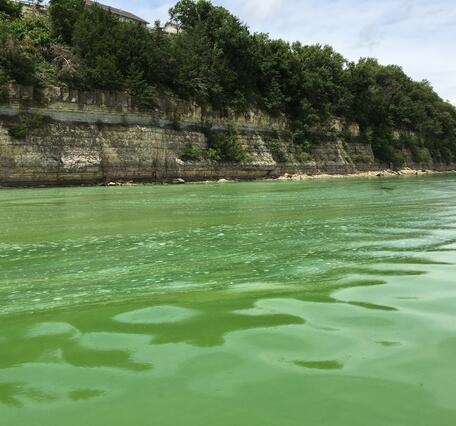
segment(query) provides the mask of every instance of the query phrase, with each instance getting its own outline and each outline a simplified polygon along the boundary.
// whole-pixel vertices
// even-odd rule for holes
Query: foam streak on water
[[[213,185],[7,190],[0,191],[0,420],[7,426],[44,425],[219,425],[301,426],[306,425],[456,425],[456,264],[456,177],[412,178],[327,180],[307,182],[271,182]]]

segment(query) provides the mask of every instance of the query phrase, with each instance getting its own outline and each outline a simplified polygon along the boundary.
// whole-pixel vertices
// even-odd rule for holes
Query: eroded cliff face
[[[371,147],[359,140],[359,131],[355,125],[344,130],[339,122],[341,134],[352,136],[315,146],[304,155],[291,143],[285,120],[270,117],[256,110],[244,115],[202,109],[195,104],[169,99],[157,99],[157,106],[153,111],[142,112],[135,109],[127,95],[107,93],[79,93],[57,88],[44,94],[44,102],[39,105],[30,101],[34,96],[31,88],[11,88],[10,102],[0,106],[0,185],[77,184],[116,181],[139,181],[154,182],[171,181],[179,178],[193,181],[224,178],[251,179],[280,176],[285,173],[348,173],[357,171],[377,170],[385,166],[376,163]],[[235,127],[238,141],[246,155],[243,163],[225,163],[218,161],[201,160],[185,161],[185,153],[189,146],[204,152],[208,147],[208,129],[222,135]],[[40,117],[38,125],[23,124],[24,114]],[[20,132],[14,131],[19,125],[25,126]]]
[[[329,173],[344,173],[356,170],[342,142],[316,147],[313,157],[306,162],[298,162],[286,139],[279,142],[287,158],[287,163],[277,163],[268,147],[268,141],[273,136],[257,131],[237,135],[246,154],[246,161],[242,164],[205,161],[183,161],[183,153],[188,145],[197,146],[204,150],[207,146],[207,138],[204,132],[193,130],[177,130],[152,126],[134,125],[102,125],[53,121],[45,124],[42,128],[32,130],[23,140],[11,137],[7,128],[15,122],[10,119],[0,124],[0,184],[40,184],[91,183],[113,181],[168,181],[179,178],[186,180],[203,180],[225,178],[253,179],[278,176],[284,173],[317,173],[323,171]],[[362,148],[373,162],[372,153],[368,146]]]

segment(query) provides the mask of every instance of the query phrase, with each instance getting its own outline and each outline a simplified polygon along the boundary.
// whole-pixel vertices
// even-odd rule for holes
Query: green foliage
[[[123,80],[121,71],[118,62],[119,59],[118,54],[119,50],[118,39],[120,23],[112,14],[108,13],[99,6],[92,6],[90,7],[85,7],[78,19],[74,27],[73,38],[73,45],[77,55],[80,57],[83,65],[80,69],[79,78],[83,86],[87,88],[108,89],[119,90],[123,88]],[[129,58],[123,58],[126,62]]]
[[[67,44],[71,44],[75,26],[84,8],[85,4],[85,0],[50,0],[49,5],[49,15],[54,34],[60,41]]]
[[[216,162],[241,163],[247,159],[247,154],[241,144],[237,131],[233,126],[229,126],[228,130],[225,132],[206,129],[207,149],[203,150],[197,145],[190,143],[186,145],[181,157],[185,161],[200,161],[204,160]]]
[[[432,160],[430,156],[429,152],[426,148],[419,146],[413,145],[410,149],[412,156],[413,161],[416,163],[428,163]],[[444,157],[448,158],[451,162],[453,156],[451,152],[450,152]]]
[[[129,93],[132,97],[133,102],[133,106],[141,110],[148,110],[152,109],[156,107],[156,97],[157,93],[155,88],[147,83],[144,79],[142,71],[137,73],[133,73],[127,77],[126,82],[127,89]]]
[[[292,140],[295,145],[300,147],[302,151],[309,152],[312,144],[309,140],[309,136],[308,133],[303,130],[296,130],[292,135]]]
[[[245,112],[256,107],[272,115],[286,117],[290,125],[290,137],[300,157],[308,157],[312,145],[324,142],[330,143],[347,134],[335,132],[332,124],[335,120],[358,123],[361,131],[360,140],[371,144],[378,160],[399,165],[405,161],[404,152],[410,153],[415,161],[429,161],[429,154],[435,161],[451,161],[456,158],[456,109],[441,99],[427,82],[415,82],[396,66],[382,66],[375,59],[365,58],[352,64],[329,46],[301,44],[272,39],[266,34],[251,34],[247,26],[223,7],[216,6],[207,0],[180,0],[170,10],[171,21],[181,29],[176,36],[165,33],[158,22],[151,28],[123,21],[97,5],[87,6],[84,0],[49,0],[49,20],[42,17],[20,17],[20,6],[8,0],[0,0],[0,94],[4,99],[9,82],[41,87],[63,84],[80,89],[126,90],[132,97],[134,106],[141,110],[154,109],[157,95],[164,93],[195,101],[204,108],[211,107],[222,112]],[[246,157],[235,131],[231,129],[226,136],[214,132],[209,136],[210,146],[203,156],[213,161],[245,161]],[[270,151],[281,161],[283,156],[273,140]],[[397,132],[408,137],[395,138]]]
[[[310,154],[306,148],[302,146],[298,145],[294,147],[295,149],[295,156],[298,161],[298,162],[302,162],[302,163],[310,161],[312,158]]]
[[[287,162],[288,158],[285,151],[277,138],[273,138],[275,139],[270,139],[266,140],[266,146],[270,152],[274,160],[278,163],[283,163]]]
[[[229,162],[244,162],[247,158],[247,154],[242,146],[236,129],[231,125],[226,133],[223,133],[210,130],[207,133],[207,140],[208,146],[207,159],[216,161]]]
[[[6,103],[9,99],[9,93],[8,88],[9,80],[5,73],[0,70],[0,103]]]
[[[12,22],[10,30],[13,37],[21,43],[31,49],[36,48],[49,48],[52,39],[50,23],[46,18],[39,16],[26,16]]]
[[[77,79],[84,88],[93,89],[121,90],[126,89],[130,91],[142,107],[149,107],[153,105],[153,97],[156,91],[156,87],[169,85],[172,76],[171,67],[169,39],[157,24],[152,30],[131,22],[121,22],[115,16],[98,6],[94,5],[90,7],[85,7],[75,24],[73,36],[73,47],[81,62]]]
[[[36,81],[35,76],[35,71],[32,56],[25,47],[20,44],[13,34],[13,27],[16,21],[0,16],[0,71],[3,75],[5,79],[9,79],[25,85],[32,84]]]
[[[377,151],[379,158],[384,161],[391,164],[395,167],[401,167],[405,165],[406,161],[405,157],[402,151],[396,149],[389,145],[385,145],[378,150]]]
[[[218,150],[213,148],[208,148],[206,152],[204,154],[204,158],[209,161],[217,162],[222,160],[222,159]]]
[[[16,18],[20,17],[22,6],[20,3],[15,2],[8,0],[0,0],[0,15],[4,14],[4,16],[12,18]]]
[[[45,121],[44,117],[39,114],[23,114],[19,119],[13,126],[9,127],[8,131],[9,135],[15,139],[25,139],[29,134],[32,130],[38,129],[42,127]]]
[[[48,19],[38,16],[27,16],[15,19],[7,19],[0,17],[0,71],[10,80],[19,84],[41,86],[52,83],[55,79],[49,78],[49,75],[53,75],[55,70],[52,63],[48,60],[47,53],[52,41],[51,31]]]
[[[187,161],[201,161],[203,158],[203,152],[200,147],[191,143],[190,143],[185,146],[185,147],[183,152],[181,156],[182,160]]]
[[[427,82],[416,82],[411,79],[398,66],[382,66],[375,59],[367,58],[349,66],[349,87],[354,96],[351,106],[347,113],[350,119],[357,121],[366,136],[366,140],[372,144],[376,158],[399,165],[404,161],[403,156],[400,150],[405,147],[418,159],[422,156],[424,147],[428,149],[435,158],[442,159],[452,158],[455,152],[456,144],[456,111],[454,107],[440,99]],[[407,141],[402,140],[396,141],[392,136],[394,129],[416,135]]]
[[[356,163],[361,164],[368,164],[371,160],[370,158],[363,154],[359,153],[354,153],[349,155],[352,161],[356,164]]]
[[[240,111],[247,109],[254,97],[255,83],[255,64],[251,54],[252,46],[252,39],[246,26],[224,8],[214,6],[207,0],[192,1],[188,0],[181,0],[170,11],[172,21],[182,29],[179,36],[173,39],[173,52],[178,64],[174,84],[181,96],[195,98],[201,103],[210,103],[217,107],[228,106]]]

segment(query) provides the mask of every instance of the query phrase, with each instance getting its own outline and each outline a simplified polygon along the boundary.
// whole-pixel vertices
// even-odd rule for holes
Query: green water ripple
[[[388,191],[383,179],[328,180],[307,182],[263,182],[221,185],[149,186],[102,188],[68,188],[0,191],[0,419],[8,425],[174,425],[363,425],[456,425],[456,369],[456,315],[455,258],[456,177],[411,178],[388,179]]]

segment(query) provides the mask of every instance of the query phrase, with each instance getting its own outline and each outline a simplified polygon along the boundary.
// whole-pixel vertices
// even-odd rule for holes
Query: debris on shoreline
[[[383,170],[342,174],[312,174],[314,175],[306,174],[290,174],[286,173],[278,178],[276,180],[293,181],[316,179],[340,178],[355,177],[381,177],[404,176],[415,176],[436,174],[443,173],[456,173],[456,171],[448,171],[442,172],[428,169],[419,170],[407,168],[399,170],[393,170],[389,169]]]

